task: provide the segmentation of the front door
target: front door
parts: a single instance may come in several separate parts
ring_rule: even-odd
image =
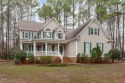
[[[59,50],[62,56],[63,52],[63,47],[61,46],[60,45]]]

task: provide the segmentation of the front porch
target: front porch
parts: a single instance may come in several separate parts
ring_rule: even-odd
[[[61,43],[57,42],[59,43],[53,42],[44,42],[34,41],[32,42],[20,42],[20,49],[25,51],[27,53],[31,53],[35,56],[59,56],[62,61],[63,61],[62,58],[63,60],[64,52],[64,48],[65,44],[63,43]]]

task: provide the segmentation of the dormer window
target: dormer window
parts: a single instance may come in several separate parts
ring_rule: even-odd
[[[58,39],[63,39],[63,34],[60,30],[58,33]]]
[[[44,37],[47,38],[52,38],[52,33],[50,29],[46,29],[46,31],[44,33]]]

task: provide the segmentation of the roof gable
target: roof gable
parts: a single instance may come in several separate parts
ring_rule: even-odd
[[[86,28],[94,21],[98,24],[96,25],[99,25],[103,33],[106,37],[107,38],[109,39],[109,37],[105,31],[103,30],[102,26],[96,18],[92,18],[94,19],[91,19],[86,22],[81,26],[71,31],[67,34],[66,35],[66,39],[69,40],[73,39],[77,37],[82,33],[84,32],[82,31]]]

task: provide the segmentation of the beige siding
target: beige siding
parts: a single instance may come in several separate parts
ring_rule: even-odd
[[[65,54],[63,55],[70,57],[76,57],[76,41],[71,41],[73,42],[69,42],[69,43],[65,45]]]
[[[53,29],[57,28],[57,27],[59,24],[54,20],[53,20],[47,24],[44,28],[45,29],[50,28],[48,29],[55,30]]]
[[[83,42],[91,42],[92,44],[92,48],[96,47],[96,43],[104,43],[104,53],[107,53],[109,50],[109,45],[110,45],[107,41],[107,39],[103,32],[102,31],[100,27],[102,26],[99,26],[94,20],[90,25],[84,29],[80,35],[80,40],[78,42],[78,53],[83,53],[84,48],[83,44],[85,43]],[[88,27],[97,28],[99,28],[100,29],[99,34],[100,32],[99,36],[97,35],[90,35],[88,34],[89,30],[88,32],[89,28]]]

